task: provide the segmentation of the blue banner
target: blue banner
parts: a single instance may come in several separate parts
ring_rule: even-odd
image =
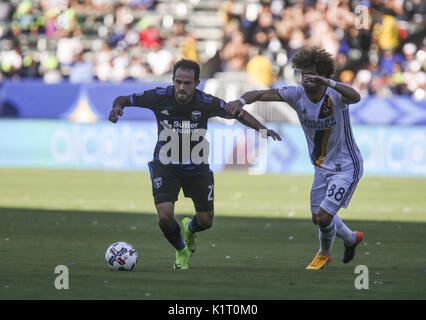
[[[354,137],[363,157],[364,167],[364,175],[379,176],[411,176],[426,177],[426,126],[365,126],[355,125],[353,128]],[[302,130],[300,126],[290,125],[279,125],[275,127],[272,125],[269,127],[274,128],[282,133],[283,143],[277,144],[272,142],[268,144],[268,166],[265,172],[272,173],[289,173],[300,174],[313,173],[313,168],[308,169],[309,157],[306,140]]]
[[[112,107],[113,102],[116,97],[128,95],[145,90],[171,85],[172,83],[157,82],[153,83],[149,82],[139,82],[131,81],[120,83],[110,83],[94,82],[86,84],[72,84],[68,83],[46,84],[42,80],[38,81],[34,80],[14,81],[7,80],[3,82],[0,91],[0,117],[36,118],[43,119],[62,119],[74,121],[89,122],[94,122],[107,119]],[[155,118],[151,111],[143,108],[129,108],[126,112],[126,119],[131,120],[154,120]],[[205,81],[201,81],[198,87],[201,91],[204,87]]]
[[[3,82],[0,91],[0,117],[38,118],[43,119],[63,119],[78,122],[93,122],[106,120],[112,107],[113,100],[119,95],[128,95],[149,89],[170,85],[172,83],[148,82],[138,82],[132,81],[120,83],[110,83],[94,82],[86,84],[72,84],[68,83],[46,84],[42,81],[29,80],[25,81],[8,81]],[[362,99],[359,103],[350,106],[350,112],[352,124],[387,125],[426,125],[426,100],[418,101],[406,96],[395,96],[387,98],[373,96],[369,96]],[[154,115],[150,110],[139,108],[129,108],[126,112],[126,120],[154,120]],[[206,82],[204,79],[197,88],[201,90],[205,87]],[[284,83],[276,83],[276,87],[284,85]]]

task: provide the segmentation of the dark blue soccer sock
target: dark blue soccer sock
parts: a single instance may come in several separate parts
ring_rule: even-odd
[[[198,221],[198,219],[197,215],[194,215],[191,221],[189,222],[188,227],[189,231],[191,231],[193,233],[205,230],[205,228],[201,227]]]
[[[180,250],[184,249],[185,245],[181,236],[181,232],[180,227],[176,220],[174,218],[173,224],[170,230],[168,230],[164,229],[160,224],[159,226],[163,233],[166,238],[170,243],[174,247],[178,250]]]

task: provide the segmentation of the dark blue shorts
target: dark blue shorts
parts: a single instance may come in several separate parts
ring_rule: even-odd
[[[213,172],[209,169],[208,165],[192,166],[164,165],[159,161],[154,160],[148,163],[151,178],[153,195],[155,204],[166,202],[174,202],[178,200],[178,196],[181,189],[183,190],[184,196],[193,200],[194,206],[197,212],[211,211],[214,207],[214,181]]]

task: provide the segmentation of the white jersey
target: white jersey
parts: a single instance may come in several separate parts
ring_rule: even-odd
[[[341,94],[334,90],[328,87],[322,99],[317,103],[313,103],[307,96],[303,87],[299,86],[291,86],[278,89],[279,94],[297,113],[307,140],[311,161],[317,168],[325,170],[329,172],[353,171],[353,177],[359,179],[362,174],[363,166],[361,154],[355,142],[350,123],[348,106],[342,100]]]

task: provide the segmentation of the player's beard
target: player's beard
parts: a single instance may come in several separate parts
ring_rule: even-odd
[[[180,104],[187,104],[192,98],[192,93],[190,94],[187,92],[180,90],[182,91],[175,91],[175,97],[176,101]]]

